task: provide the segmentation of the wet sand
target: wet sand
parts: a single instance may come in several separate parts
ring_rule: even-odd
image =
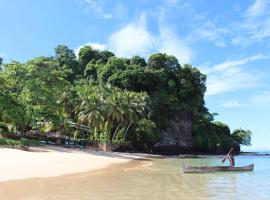
[[[96,170],[84,173],[79,173],[66,175],[57,177],[45,178],[35,178],[20,180],[14,180],[10,181],[0,182],[0,199],[11,200],[38,200],[42,199],[51,200],[61,199],[65,200],[86,199],[99,199],[99,195],[104,195],[104,193],[112,188],[112,184],[115,180],[116,176],[120,176],[123,175],[131,170],[135,170],[140,167],[144,164],[150,162],[146,159],[139,159],[137,160],[133,160],[129,162],[118,164],[113,164],[104,169]],[[98,191],[97,193],[94,191]]]

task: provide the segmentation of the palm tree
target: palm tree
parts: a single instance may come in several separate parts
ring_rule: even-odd
[[[77,115],[78,113],[78,118],[79,122],[85,125],[87,125],[94,129],[94,137],[97,137],[98,133],[101,129],[104,122],[103,110],[103,106],[102,102],[99,98],[98,94],[92,89],[94,88],[86,87],[84,88],[83,88],[79,91],[79,95],[81,100],[81,102],[77,108],[76,109]]]
[[[99,133],[106,140],[114,140],[116,136],[118,131],[121,126],[125,128],[125,138],[128,131],[133,124],[136,124],[140,117],[144,115],[147,103],[146,100],[147,96],[146,93],[138,93],[122,90],[112,87],[109,85],[94,85],[90,83],[85,85],[78,90],[78,94],[81,100],[81,102],[77,108],[78,117],[80,122],[86,125],[88,125],[95,130],[95,138],[97,138]],[[112,129],[114,131],[112,134]]]
[[[128,124],[125,131],[125,139],[127,134],[127,133],[130,128],[132,124],[136,124],[140,117],[142,117],[145,113],[147,103],[146,101],[146,97],[147,97],[146,93],[137,93],[126,91],[124,92],[125,106],[125,112],[126,110],[125,117],[126,121],[127,119]]]

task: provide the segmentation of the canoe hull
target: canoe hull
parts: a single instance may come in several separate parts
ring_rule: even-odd
[[[218,172],[231,172],[235,171],[238,172],[253,171],[254,169],[254,164],[251,164],[246,166],[240,167],[222,166],[209,166],[195,167],[187,165],[186,164],[183,168],[184,173],[201,173]]]

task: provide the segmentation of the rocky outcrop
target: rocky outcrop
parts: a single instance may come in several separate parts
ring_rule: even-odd
[[[181,112],[173,118],[168,126],[168,128],[163,131],[162,131],[161,135],[160,140],[155,146],[155,151],[161,153],[176,153],[185,150],[189,150],[193,148],[193,144],[192,127],[192,123],[190,114],[186,112]]]

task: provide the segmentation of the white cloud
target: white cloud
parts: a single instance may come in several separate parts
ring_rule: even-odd
[[[157,7],[155,12],[154,12],[153,16],[156,16],[159,21],[163,24],[170,24],[175,27],[181,25],[183,29],[183,33],[187,35],[185,39],[184,39],[186,44],[192,45],[197,42],[200,41],[212,42],[215,46],[220,47],[225,47],[226,45],[225,36],[230,32],[229,28],[225,28],[219,23],[217,23],[217,20],[209,18],[206,14],[201,12],[194,8],[194,7],[190,2],[178,0],[161,0],[162,3]],[[171,22],[172,18],[174,20],[179,20],[180,18],[180,23],[176,23],[172,24]],[[186,33],[184,32],[189,31]]]
[[[85,7],[85,11],[89,13],[90,13],[94,11],[97,15],[98,16],[103,18],[108,19],[112,18],[112,15],[110,13],[106,13],[104,9],[104,7],[105,1],[88,0],[85,0],[87,6]]]
[[[110,50],[112,50],[117,56],[121,56],[128,57],[135,55],[145,55],[149,54],[154,47],[155,44],[157,40],[157,38],[150,33],[147,29],[146,20],[146,15],[142,14],[139,19],[138,21],[129,23],[118,31],[112,34],[109,38],[108,46]]]
[[[188,35],[187,40],[190,43],[194,43],[202,40],[203,41],[208,41],[212,42],[218,47],[224,47],[227,45],[223,36],[230,31],[226,30],[228,29],[217,27],[212,21],[208,20],[207,22],[191,31],[192,32]]]
[[[230,102],[225,102],[221,104],[222,107],[227,108],[243,108],[249,106],[247,104],[243,104],[237,101],[228,101]]]
[[[270,92],[266,91],[265,91],[260,94],[252,98],[251,101],[254,105],[269,106],[270,106]]]
[[[246,72],[240,69],[231,69],[229,70],[228,70],[218,74],[208,75],[207,84],[207,90],[206,95],[215,95],[220,93],[229,92],[245,88],[248,88],[256,86],[259,77],[249,72]]]
[[[106,45],[97,43],[90,43],[89,45],[93,47],[95,49],[101,50],[105,50],[106,49]]]
[[[238,101],[234,101],[234,100],[226,102],[223,102],[221,105],[221,107],[228,108],[244,108],[250,106],[257,106],[255,107],[262,106],[269,106],[270,108],[270,91],[264,91],[257,94],[252,97],[247,99],[247,102],[249,103],[243,104],[245,103],[241,103]]]
[[[207,90],[206,95],[215,95],[220,93],[229,92],[241,89],[253,87],[257,86],[261,76],[260,72],[253,73],[255,72],[248,71],[243,68],[243,65],[253,61],[264,59],[268,59],[269,57],[261,55],[252,56],[238,60],[228,61],[219,64],[212,67],[209,67],[204,71],[207,75]]]
[[[106,49],[106,45],[98,43],[86,43],[82,45],[81,45],[74,50],[75,55],[78,57],[79,52],[82,47],[86,46],[90,46],[94,48],[95,49],[101,50],[105,50]]]
[[[186,63],[190,62],[192,57],[194,53],[192,51],[190,47],[188,47],[186,43],[182,40],[169,28],[165,26],[161,26],[160,28],[159,47],[160,48],[158,48],[160,52],[165,53],[172,55],[174,55],[178,59],[180,63]]]
[[[270,38],[270,1],[268,0],[255,0],[254,3],[247,8],[244,16],[244,20],[240,22],[237,23],[232,27],[237,34],[232,39],[232,44],[237,45],[245,46],[248,45],[255,43],[261,42]]]
[[[255,0],[254,2],[247,10],[248,17],[255,17],[260,15],[263,14],[266,9],[267,5],[269,2],[269,0]]]
[[[126,13],[126,7],[122,4],[107,0],[75,0],[75,2],[79,3],[83,8],[86,13],[89,14],[105,19],[118,18],[124,17]]]
[[[249,62],[258,60],[265,59],[269,58],[269,56],[266,56],[261,54],[257,54],[257,55],[252,56],[238,60],[230,61],[226,61],[220,64],[215,65],[212,69],[212,72],[217,71],[222,71],[229,68],[235,67],[241,65],[243,65]]]
[[[155,52],[161,52],[174,55],[178,58],[180,63],[185,63],[190,62],[193,55],[192,48],[188,47],[184,40],[183,40],[171,29],[167,25],[163,25],[159,24],[159,33],[155,35],[151,33],[148,29],[147,25],[146,14],[142,14],[137,22],[131,22],[110,36],[108,44],[109,49],[116,53],[117,56],[132,57],[130,56],[137,55],[144,56],[146,57]]]

